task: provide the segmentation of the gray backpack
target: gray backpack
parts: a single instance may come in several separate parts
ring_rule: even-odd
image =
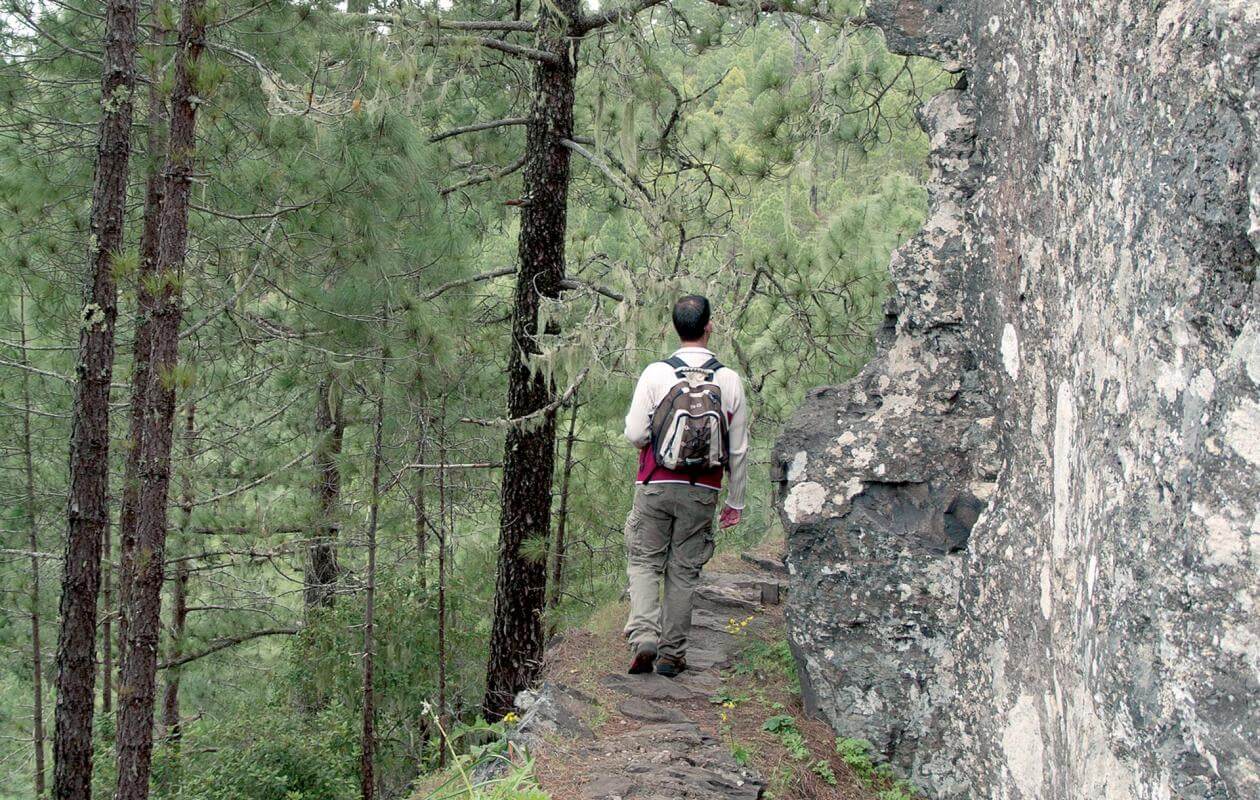
[[[656,466],[680,472],[698,474],[726,465],[728,458],[728,419],[722,408],[721,388],[714,382],[715,373],[723,366],[713,357],[699,367],[692,367],[675,355],[664,362],[673,368],[678,381],[656,407],[651,420],[651,443]]]

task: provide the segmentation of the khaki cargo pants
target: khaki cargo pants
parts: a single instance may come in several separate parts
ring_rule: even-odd
[[[649,484],[637,486],[631,511],[625,526],[628,566],[630,610],[624,633],[634,647],[657,646],[658,655],[679,658],[685,655],[691,623],[693,593],[702,569],[714,553],[714,521],[718,492],[708,488],[683,484]],[[664,582],[663,603],[661,599],[662,577]]]

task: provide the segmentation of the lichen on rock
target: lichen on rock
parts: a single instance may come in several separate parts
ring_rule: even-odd
[[[1247,798],[1260,796],[1260,625],[1256,607],[1260,549],[1260,335],[1255,314],[1260,178],[1260,6],[1234,0],[1036,4],[873,0],[867,13],[897,52],[935,57],[961,73],[959,85],[929,101],[920,114],[931,143],[930,213],[922,231],[891,258],[893,289],[876,357],[853,381],[811,392],[776,446],[780,509],[789,537],[789,625],[808,705],[847,736],[862,736],[939,797],[1046,798]]]

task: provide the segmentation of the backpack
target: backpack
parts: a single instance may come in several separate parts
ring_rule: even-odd
[[[724,366],[714,357],[698,367],[692,367],[675,355],[663,362],[673,368],[678,381],[656,407],[651,418],[651,445],[657,466],[676,471],[696,474],[726,465],[728,458],[728,419],[722,408],[721,388],[713,381],[716,371]],[[644,483],[650,482],[650,474]]]

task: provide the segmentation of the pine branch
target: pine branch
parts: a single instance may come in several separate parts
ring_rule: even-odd
[[[452,186],[441,189],[439,194],[444,197],[460,189],[503,178],[519,170],[526,162],[526,156],[522,155],[517,161],[497,171],[480,175],[466,179]]]
[[[176,659],[165,661],[159,664],[159,669],[167,669],[180,666],[254,639],[275,635],[293,635],[299,632],[297,628],[270,628],[250,632],[236,636],[218,639],[203,651],[186,655]]]
[[[561,280],[559,285],[562,290],[572,290],[584,288],[609,298],[618,302],[624,302],[625,296],[610,288],[583,280],[574,278],[566,278]]]
[[[624,178],[615,173],[609,163],[604,159],[588,150],[576,141],[569,139],[560,139],[562,145],[585,158],[610,180],[630,196],[634,194],[625,183],[628,181],[643,194],[645,200],[651,202],[654,198],[650,192],[638,179],[633,177],[622,167]]]
[[[367,14],[362,16],[365,20],[388,25],[435,29],[446,29],[460,31],[486,31],[533,32],[536,27],[532,22],[520,20],[445,20],[438,17],[426,17],[422,19],[411,19],[396,15]],[[355,14],[346,14],[347,18],[361,15]]]
[[[586,379],[590,373],[592,368],[588,365],[578,375],[565,392],[549,404],[530,413],[516,418],[489,420],[474,418],[461,418],[459,422],[488,427],[517,427],[536,418],[554,413],[557,409],[569,402]]]
[[[516,271],[515,267],[507,267],[482,273],[469,277],[448,282],[439,286],[423,297],[424,301],[432,300],[449,290],[476,282],[514,274]]]
[[[663,4],[668,0],[634,0],[636,1],[590,15],[583,15],[574,26],[574,35],[581,36],[595,30],[627,20],[641,12]],[[761,0],[757,10],[761,13],[788,13],[826,22],[844,22],[848,24],[860,25],[865,21],[860,18],[849,18],[841,20],[818,8],[807,8],[799,6],[791,0]],[[705,0],[712,5],[724,8],[737,8],[743,11],[743,6],[736,0]]]
[[[451,129],[430,137],[428,142],[435,143],[459,135],[501,127],[528,124],[530,117],[513,117],[493,121],[476,123]]]
[[[469,36],[433,36],[426,40],[418,43],[424,46],[438,46],[450,44],[472,43],[510,55],[529,59],[557,66],[562,63],[561,57],[554,53],[530,47],[515,44],[491,37]]]
[[[575,33],[580,36],[597,29],[608,26],[633,17],[643,11],[662,4],[667,0],[637,0],[634,2],[605,10],[595,14],[582,16],[575,25]]]

